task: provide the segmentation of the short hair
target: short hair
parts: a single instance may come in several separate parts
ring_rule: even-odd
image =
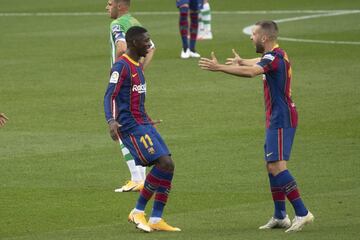
[[[276,40],[278,36],[279,31],[278,28],[277,24],[273,21],[269,20],[262,20],[264,21],[259,21],[254,25],[260,26],[260,27],[269,38],[271,40]]]
[[[122,3],[126,5],[126,6],[130,6],[130,1],[132,0],[114,0],[114,2],[118,3],[116,4]]]
[[[135,40],[139,40],[139,37],[143,34],[149,31],[146,30],[146,29],[140,26],[134,26],[130,28],[129,28],[127,32],[126,33],[125,37],[126,41],[128,44],[133,42]]]

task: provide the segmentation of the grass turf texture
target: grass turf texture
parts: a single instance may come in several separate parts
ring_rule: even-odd
[[[1,79],[0,110],[8,115],[10,121],[0,132],[0,239],[270,239],[356,239],[360,218],[358,200],[360,196],[359,181],[360,108],[358,75],[360,75],[359,62],[360,46],[279,42],[287,51],[293,64],[293,96],[298,108],[300,121],[290,164],[290,169],[298,181],[304,201],[316,217],[315,223],[296,234],[285,234],[282,230],[260,231],[256,227],[265,223],[272,214],[273,208],[263,161],[264,108],[261,78],[244,79],[199,70],[196,60],[179,60],[180,42],[177,26],[177,14],[156,16],[138,15],[138,19],[148,28],[157,47],[156,56],[146,74],[148,82],[147,108],[151,117],[165,120],[158,128],[171,150],[176,164],[176,170],[172,192],[164,216],[168,222],[182,228],[183,232],[142,234],[126,221],[127,215],[136,202],[137,194],[117,194],[112,191],[130,176],[120,156],[118,146],[110,140],[103,115],[102,100],[108,80],[109,63],[108,26],[110,20],[106,16],[0,17]],[[231,48],[237,48],[243,57],[255,57],[253,46],[241,29],[261,19],[281,19],[307,14],[227,15],[213,14],[214,41],[198,42],[198,51],[207,57],[213,49],[221,62],[231,55]],[[359,41],[358,14],[280,23],[281,36],[321,40]],[[360,9],[359,1],[265,1],[212,1],[213,10],[237,10]],[[25,4],[16,4],[12,1],[0,1],[0,12],[99,12],[104,9],[106,1],[65,1],[29,1]],[[133,1],[133,11],[176,11],[174,1]],[[288,212],[293,217],[292,207],[288,205]]]

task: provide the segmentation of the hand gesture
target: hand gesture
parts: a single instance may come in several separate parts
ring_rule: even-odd
[[[109,130],[111,138],[115,141],[119,140],[119,138],[118,129],[122,126],[115,120],[113,120],[109,122]]]
[[[232,49],[232,51],[234,55],[234,57],[232,58],[227,58],[226,63],[226,65],[237,65],[237,66],[241,65],[241,63],[242,59],[234,49]]]
[[[218,71],[220,66],[216,57],[214,53],[215,52],[211,52],[211,59],[205,58],[200,58],[198,65],[199,65],[201,69],[205,70],[214,71]]]
[[[7,120],[9,120],[5,114],[4,113],[0,113],[0,127],[4,126],[6,124]]]

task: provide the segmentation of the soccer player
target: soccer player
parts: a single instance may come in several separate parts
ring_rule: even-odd
[[[179,10],[180,17],[179,22],[179,26],[182,43],[182,49],[180,57],[183,59],[187,59],[191,57],[194,58],[199,58],[200,54],[196,52],[195,48],[197,37],[198,27],[199,15],[199,11],[202,6],[203,0],[177,0],[176,5]],[[190,30],[190,40],[187,39]],[[189,25],[189,13],[190,15],[190,28]]]
[[[3,127],[6,123],[8,120],[7,116],[3,113],[0,113],[0,127]]]
[[[110,25],[110,32],[111,54],[111,64],[126,51],[126,46],[125,35],[128,29],[133,26],[142,26],[140,22],[135,18],[129,12],[131,0],[109,0],[107,4],[106,9],[108,11],[110,18],[114,19]],[[142,64],[143,62],[144,70],[148,66],[153,57],[155,49],[155,44],[151,41],[152,46],[148,53],[146,57],[141,59]]]
[[[146,29],[138,26],[134,26],[129,29],[126,35],[127,49],[126,53],[117,59],[111,70],[110,82],[104,97],[104,107],[106,119],[108,123],[112,139],[116,141],[120,138],[124,144],[130,151],[135,160],[137,165],[152,167],[146,178],[144,186],[140,193],[136,206],[130,213],[128,217],[129,221],[134,223],[138,229],[148,232],[155,230],[162,231],[180,231],[180,229],[169,225],[162,219],[163,210],[166,204],[171,187],[172,180],[174,172],[174,164],[169,151],[165,143],[153,125],[153,122],[147,114],[145,108],[146,84],[142,65],[139,61],[141,57],[145,57],[151,47],[150,37]],[[144,210],[148,202],[155,193],[153,208],[149,221],[146,221]]]
[[[204,2],[199,14],[199,21],[198,34],[197,39],[200,40],[211,40],[213,37],[211,29],[211,10],[210,5],[208,0],[204,0]]]
[[[266,135],[264,148],[265,152],[264,156],[274,203],[275,209],[273,217],[264,225],[259,229],[283,228],[287,228],[286,232],[301,231],[303,226],[313,221],[314,217],[310,211],[306,208],[301,198],[297,184],[294,178],[287,168],[287,162],[290,158],[291,149],[296,130],[298,117],[295,105],[292,101],[291,96],[291,85],[292,73],[289,59],[285,51],[277,45],[278,28],[276,23],[272,21],[261,21],[256,23],[252,31],[251,39],[256,47],[256,52],[262,54],[262,58],[246,59],[242,59],[233,49],[234,57],[227,59],[226,65],[219,64],[213,52],[212,59],[200,58],[199,65],[202,69],[212,71],[218,71],[242,77],[252,77],[263,74],[264,94],[265,98],[266,118]],[[285,202],[286,196],[294,208],[296,215],[292,222],[286,213]]]
[[[110,18],[114,19],[110,25],[110,32],[111,54],[111,67],[116,59],[122,55],[126,51],[127,47],[125,39],[125,36],[128,29],[133,26],[141,26],[140,22],[132,16],[129,12],[130,4],[130,0],[108,0],[106,8],[109,14]],[[139,191],[143,186],[146,172],[144,167],[135,165],[135,162],[129,151],[123,144],[120,139],[119,141],[120,147],[125,160],[129,169],[131,176],[131,180],[126,181],[125,185],[119,188],[115,189],[115,192],[120,192]],[[145,69],[148,66],[153,56],[155,49],[153,42],[151,48],[146,57],[141,59],[141,60]]]

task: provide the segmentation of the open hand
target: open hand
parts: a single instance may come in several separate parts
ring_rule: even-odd
[[[109,130],[111,138],[115,141],[119,140],[119,138],[118,129],[122,126],[115,120],[113,120],[109,122]]]
[[[0,113],[0,127],[4,126],[6,124],[7,120],[9,120],[5,114],[4,113]]]
[[[242,58],[239,55],[233,48],[232,51],[234,55],[234,57],[232,58],[227,58],[227,59],[225,64],[228,65],[237,65],[237,66],[241,65]]]
[[[201,69],[205,70],[214,71],[218,71],[220,66],[214,53],[215,52],[211,52],[211,59],[205,58],[200,58],[198,65],[199,65]]]

